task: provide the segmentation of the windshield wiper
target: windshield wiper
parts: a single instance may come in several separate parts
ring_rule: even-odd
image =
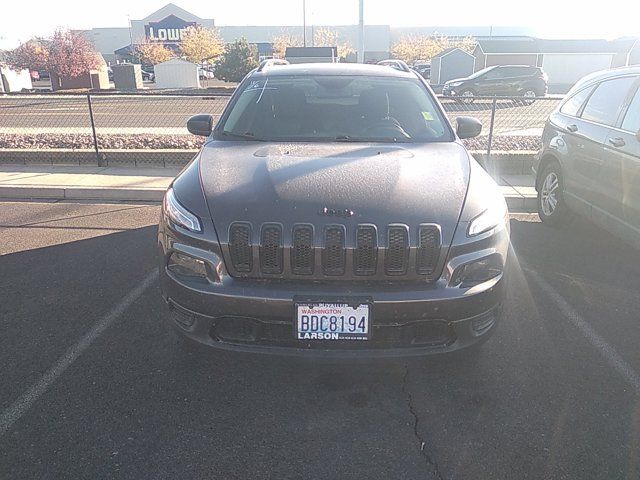
[[[412,140],[408,138],[399,137],[361,137],[346,135],[339,135],[334,138],[334,141],[341,142],[358,142],[381,143],[407,143]]]
[[[265,141],[265,140],[255,136],[252,132],[238,133],[231,132],[222,130],[220,133],[221,136],[229,137],[233,138],[249,140],[256,141]]]

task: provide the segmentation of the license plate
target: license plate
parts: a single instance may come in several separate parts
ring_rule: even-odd
[[[337,341],[341,340],[358,341],[367,341],[370,337],[370,303],[348,303],[302,302],[295,303],[296,311],[296,339],[301,340],[328,340]]]

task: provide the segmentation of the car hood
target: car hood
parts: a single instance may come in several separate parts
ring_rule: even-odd
[[[468,80],[469,79],[465,77],[463,78],[459,78],[451,79],[445,82],[445,86],[446,85],[458,82],[464,82]]]
[[[199,163],[202,186],[220,242],[227,243],[230,223],[239,221],[250,222],[257,231],[263,223],[274,222],[281,223],[287,232],[294,223],[310,223],[319,228],[328,224],[343,224],[347,226],[365,223],[382,227],[392,223],[401,223],[414,227],[422,223],[436,223],[441,226],[443,243],[450,244],[465,199],[470,171],[470,158],[463,146],[456,142],[423,144],[383,144],[345,143],[322,144],[314,143],[274,143],[211,141],[202,150]]]

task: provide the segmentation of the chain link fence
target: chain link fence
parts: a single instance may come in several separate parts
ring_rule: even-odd
[[[560,102],[561,97],[544,97],[533,99],[525,99],[521,97],[476,97],[471,101],[464,101],[458,98],[438,96],[451,123],[455,128],[457,116],[473,116],[482,122],[483,128],[481,135],[475,138],[463,140],[469,150],[485,152],[489,154],[493,152],[536,151],[541,147],[541,136],[545,121]]]
[[[92,94],[14,94],[0,96],[0,163],[24,163],[28,163],[153,166],[181,166],[188,162],[202,145],[205,139],[188,134],[185,123],[190,116],[201,113],[211,114],[217,122],[229,99],[229,94]],[[483,152],[520,151],[532,151],[540,148],[540,137],[545,120],[559,102],[559,98],[540,98],[536,99],[477,97],[471,102],[440,96],[440,100],[453,126],[458,116],[474,116],[483,123],[483,132],[479,137],[463,141],[470,150]]]

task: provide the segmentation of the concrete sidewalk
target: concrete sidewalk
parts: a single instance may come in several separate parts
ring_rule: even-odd
[[[50,199],[130,201],[161,201],[165,191],[180,168],[136,168],[60,166],[24,166],[0,165],[0,198],[27,199]]]
[[[166,189],[180,169],[176,168],[84,167],[72,166],[71,167],[0,165],[0,198],[25,199],[107,200],[112,201],[161,201]],[[536,211],[536,195],[533,176],[528,175],[502,175],[496,179],[500,185],[510,210],[514,212],[525,212]]]

